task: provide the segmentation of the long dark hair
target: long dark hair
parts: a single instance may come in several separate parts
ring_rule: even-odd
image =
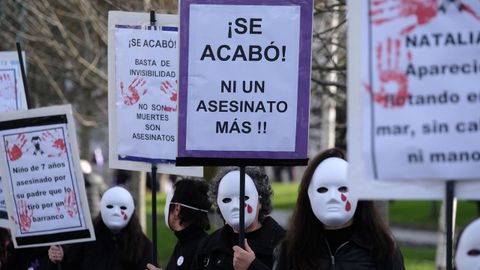
[[[120,258],[121,262],[125,264],[133,264],[141,260],[145,251],[145,242],[150,240],[144,235],[141,227],[136,211],[134,211],[130,220],[126,226],[119,232],[117,236],[118,244],[118,258]],[[93,220],[95,231],[97,238],[110,237],[112,233],[110,229],[106,226],[102,219],[100,214]]]
[[[319,269],[319,260],[318,251],[324,243],[324,226],[316,217],[313,212],[308,195],[308,188],[315,170],[322,161],[328,158],[335,157],[346,160],[345,154],[341,149],[333,148],[325,151],[314,157],[309,163],[304,173],[299,189],[298,199],[293,214],[286,237],[287,255],[292,264],[292,268],[298,270],[308,270]],[[355,229],[360,231],[363,235],[367,235],[373,245],[374,259],[379,263],[390,258],[394,254],[395,245],[393,238],[389,230],[371,201],[359,201],[353,218]]]

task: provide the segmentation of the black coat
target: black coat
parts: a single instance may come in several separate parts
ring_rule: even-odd
[[[355,230],[349,240],[342,244],[335,250],[331,250],[328,243],[325,238],[320,239],[321,243],[324,243],[317,252],[320,265],[317,269],[322,270],[405,270],[403,262],[403,257],[398,247],[391,258],[381,263],[376,263],[373,254],[373,246],[366,235],[362,235],[360,232]],[[293,270],[292,263],[287,254],[285,241],[283,241],[275,251],[275,261],[273,269],[276,270]]]
[[[191,266],[194,256],[200,241],[208,235],[202,228],[192,225],[180,231],[175,233],[178,240],[171,257],[167,265],[166,270],[189,270]]]
[[[142,249],[142,256],[135,261],[130,261],[120,254],[120,248],[125,244],[125,233],[114,234],[103,225],[99,228],[95,227],[96,241],[68,245],[64,246],[64,258],[62,262],[62,269],[75,270],[145,270],[147,263],[153,263],[153,247],[151,242],[142,232],[142,238],[141,243],[137,243],[128,248],[133,252],[139,249]]]
[[[197,254],[190,270],[210,269],[208,270],[233,270],[233,246],[238,245],[238,236],[228,224],[221,228],[201,241],[197,250]],[[255,231],[245,234],[248,243],[254,252],[256,257],[248,269],[271,269],[273,264],[273,251],[275,247],[284,236],[285,232],[281,226],[277,222],[268,216],[262,223],[262,227]]]

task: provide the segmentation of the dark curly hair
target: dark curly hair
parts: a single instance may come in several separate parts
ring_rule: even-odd
[[[268,176],[266,174],[264,169],[259,167],[245,167],[245,173],[250,176],[254,183],[259,195],[259,200],[261,207],[259,213],[259,221],[263,222],[266,217],[271,213],[272,209],[271,197],[273,193]],[[209,194],[210,199],[212,203],[218,212],[217,198],[218,194],[218,190],[220,182],[225,175],[232,171],[237,171],[241,170],[237,167],[223,167],[217,174],[213,179],[210,189]]]

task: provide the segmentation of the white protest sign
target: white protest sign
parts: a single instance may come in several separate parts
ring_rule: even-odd
[[[480,82],[480,16],[480,3],[473,1],[463,1],[461,10],[451,3],[438,4],[432,3],[422,6],[411,7],[397,1],[369,1],[349,1],[349,9],[359,11],[350,13],[349,44],[349,94],[349,159],[352,165],[350,175],[363,198],[380,199],[384,198],[431,199],[443,199],[445,192],[445,182],[437,180],[471,180],[480,178],[480,142],[478,138],[480,131],[479,112],[480,93],[476,87]],[[475,182],[461,181],[456,184],[458,198],[479,198],[480,194],[464,193],[463,185],[476,186]]]
[[[4,112],[20,110],[21,109],[27,109],[27,105],[23,82],[18,58],[18,53],[15,51],[2,51],[0,54],[0,113]],[[25,60],[25,56],[23,52],[23,57]]]
[[[28,109],[26,99],[23,82],[21,75],[21,71],[18,58],[18,51],[2,51],[0,54],[0,113],[24,109]],[[0,227],[9,227],[7,210],[5,202],[3,190],[1,182],[3,173],[0,170]],[[23,59],[25,59],[25,55],[22,51]]]
[[[109,16],[109,119],[110,141],[110,167],[123,169],[151,171],[151,164],[160,164],[159,172],[178,174],[194,175],[198,176],[202,174],[201,168],[178,168],[169,163],[173,163],[177,155],[177,141],[178,113],[177,103],[178,87],[178,17],[174,15],[157,15],[157,26],[150,26],[149,13],[116,12],[110,11]]]
[[[239,1],[234,4],[229,1],[212,1],[192,0],[181,2],[181,30],[180,101],[179,156],[187,157],[301,159],[307,156],[308,131],[310,64],[312,1],[269,1],[268,5],[255,1]]]
[[[10,216],[12,237],[16,247],[28,247],[49,245],[55,243],[69,243],[87,241],[95,239],[87,202],[83,177],[80,170],[75,131],[71,109],[69,106],[58,106],[32,110],[6,113],[0,116],[0,140],[1,152],[0,167],[7,173],[3,188],[9,191],[6,200]]]

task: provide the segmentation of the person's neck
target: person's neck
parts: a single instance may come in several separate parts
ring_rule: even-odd
[[[261,228],[262,226],[262,224],[257,220],[248,227],[245,229],[245,233],[247,233],[255,231]],[[239,232],[239,231],[234,229],[234,232],[238,234]]]
[[[353,219],[351,219],[346,223],[342,225],[334,226],[332,226],[324,225],[325,230],[336,230],[346,228],[352,225],[353,223]]]

